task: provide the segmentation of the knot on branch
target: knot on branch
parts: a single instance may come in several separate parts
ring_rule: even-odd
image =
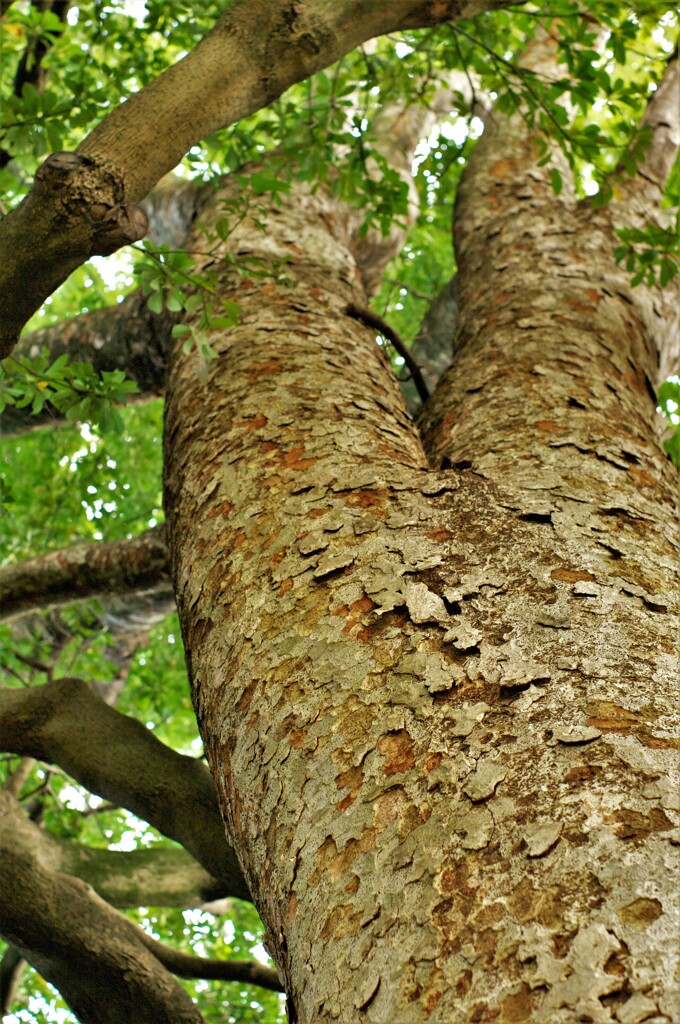
[[[110,206],[99,202],[90,208],[90,216],[95,228],[90,255],[108,256],[122,247],[142,239],[147,233],[149,226],[148,218],[141,207],[133,204]]]
[[[92,165],[93,161],[89,158],[73,152],[64,151],[50,154],[36,171],[35,182],[38,187],[47,191],[59,190],[70,184],[74,176],[83,169]]]

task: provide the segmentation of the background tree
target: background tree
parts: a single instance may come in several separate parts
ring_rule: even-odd
[[[59,282],[75,272],[28,326],[2,379],[8,432],[64,416],[76,426],[20,435],[4,455],[8,525],[0,580],[7,682],[0,698],[0,744],[6,752],[1,861],[4,1008],[10,1007],[25,957],[84,1020],[283,1020],[282,986],[291,1020],[672,1020],[671,736],[676,498],[677,479],[661,448],[655,389],[676,367],[672,201],[678,86],[671,11],[567,4],[508,11],[421,2],[227,3],[220,18],[147,1],[140,36],[124,6],[3,3],[2,38],[18,69],[9,83],[2,145],[7,214],[0,223],[3,346],[8,353],[24,321]],[[139,286],[122,301],[87,256],[110,253],[148,231],[149,240],[121,274]],[[58,1013],[59,997],[34,974],[23,976],[14,1020]],[[193,701],[211,772],[202,764],[172,597],[178,606]],[[160,509],[160,392],[165,392],[165,527]],[[253,899],[278,971],[239,957],[251,947],[264,959]],[[408,415],[387,354],[408,372]],[[187,152],[182,174],[145,193]],[[455,196],[456,278],[447,234]],[[122,410],[116,404],[136,387],[146,400]],[[422,375],[399,338],[415,339]],[[421,403],[455,352],[454,362],[420,412]],[[96,62],[109,53],[106,84]],[[672,412],[677,382],[663,392]]]

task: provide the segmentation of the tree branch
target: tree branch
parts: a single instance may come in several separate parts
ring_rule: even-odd
[[[657,206],[677,154],[680,141],[680,60],[677,47],[666,67],[663,77],[656,90],[651,96],[639,125],[639,129],[651,129],[652,141],[635,176],[631,178],[620,164],[613,173],[612,178],[621,201],[628,201],[634,217],[635,211],[632,207],[638,206],[637,220],[648,223],[650,216],[650,203],[653,208]]]
[[[195,49],[107,116],[72,154],[52,154],[39,169],[30,195],[0,222],[0,303],[4,309],[0,336],[0,359],[10,353],[23,325],[44,300],[78,266],[93,254],[107,255],[145,235],[149,223],[137,203],[202,137],[230,124],[270,103],[291,85],[327,66],[371,37],[400,29],[422,27],[480,13],[480,0],[390,0],[364,0],[363,4],[330,4],[325,0],[310,0],[296,5],[292,16],[289,0],[235,0]],[[489,0],[489,6],[504,6],[507,0]]]
[[[186,991],[176,982],[143,940],[140,929],[104,901],[86,884],[65,874],[51,870],[39,861],[24,825],[32,827],[8,793],[1,792],[0,804],[6,824],[0,832],[0,933],[50,982],[56,985],[82,1024],[127,1024],[135,1020],[143,1020],[149,1024],[201,1024],[202,1018]]]
[[[457,295],[457,278],[455,274],[442,288],[438,294],[429,304],[411,348],[410,353],[419,365],[429,391],[433,390],[444,372],[450,366],[454,353],[458,304]],[[412,379],[400,381],[409,411],[413,417],[419,413],[422,404],[415,383]]]
[[[134,401],[161,394],[164,388],[168,356],[172,343],[171,330],[177,318],[164,312],[154,313],[148,307],[147,296],[139,289],[129,295],[119,304],[96,310],[24,335],[15,349],[14,357],[31,359],[45,351],[51,363],[63,354],[71,361],[86,361],[98,372],[120,370],[138,384],[141,394]],[[178,248],[182,246],[193,223],[211,189],[203,183],[166,175],[140,205],[149,219],[148,239],[154,244]],[[0,433],[6,435],[52,423],[63,416],[47,403],[38,415],[31,414],[30,408],[7,407],[0,417]]]
[[[16,992],[26,961],[14,946],[9,945],[4,952],[0,961],[0,1016],[4,1018],[10,1011],[15,998]]]
[[[34,845],[42,863],[50,868],[79,878],[90,886],[111,905],[119,909],[143,906],[156,906],[186,908],[203,906],[225,896],[225,887],[201,867],[184,848],[158,846],[128,851],[115,851],[88,847],[76,842],[60,839],[35,826]]]
[[[16,97],[21,97],[26,84],[32,84],[38,93],[43,93],[48,72],[42,67],[43,59],[55,40],[61,33],[53,32],[50,34],[30,39],[19,61],[13,84],[13,92]],[[41,0],[36,4],[34,0],[32,4],[42,11],[51,10],[65,25],[68,12],[73,5],[73,0]],[[12,153],[0,147],[0,168],[4,168],[12,159]],[[0,17],[8,9],[12,0],[7,3],[3,2],[0,8]]]
[[[36,607],[45,607],[96,596],[100,594],[140,592],[156,589],[160,585],[167,584],[169,573],[165,528],[162,524],[131,539],[106,543],[78,545],[68,549],[52,552],[0,569],[0,620]]]
[[[346,314],[356,320],[377,331],[385,337],[403,359],[411,374],[415,386],[423,404],[427,401],[430,393],[419,366],[414,359],[406,345],[400,337],[383,318],[370,310],[350,304],[345,309]]]
[[[182,953],[155,940],[144,933],[143,941],[147,947],[168,970],[179,977],[211,980],[234,981],[256,985],[272,991],[280,992],[284,991],[276,971],[255,961],[224,961],[199,957]]]
[[[223,885],[227,893],[245,899],[250,897],[235,854],[227,844],[212,779],[206,766],[193,758],[180,755],[160,742],[139,722],[114,710],[102,701],[84,681],[76,679],[62,679],[45,685],[23,689],[0,688],[0,749],[56,764],[91,792],[128,809],[167,836],[183,845],[208,872]]]

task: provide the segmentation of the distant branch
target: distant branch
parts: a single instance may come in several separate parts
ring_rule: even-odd
[[[616,183],[616,191],[623,200],[633,201],[637,198],[641,207],[639,215],[644,223],[649,219],[649,204],[657,205],[676,157],[680,141],[680,58],[677,47],[666,67],[664,74],[657,88],[651,95],[638,129],[649,129],[652,133],[651,145],[639,163],[638,173],[633,177],[629,176],[621,165],[612,173]]]
[[[256,985],[272,991],[280,992],[284,990],[276,971],[266,967],[255,961],[234,961],[211,959],[184,954],[161,943],[144,934],[144,942],[147,947],[168,970],[179,977],[211,980],[234,981]]]
[[[167,582],[169,577],[168,555],[165,536],[165,528],[162,524],[131,539],[107,543],[81,544],[68,549],[52,552],[0,569],[0,619],[7,618],[35,607],[45,607],[97,596],[102,593],[126,593],[152,590]]]
[[[7,792],[0,794],[3,825],[0,834],[0,934],[51,983],[56,985],[82,1024],[127,1024],[131,1021],[162,1021],[166,1024],[201,1024],[202,1017],[189,996],[149,949],[139,928],[99,897],[88,885],[66,874],[52,870],[42,862],[34,846],[33,827]]]
[[[47,73],[41,62],[60,32],[52,32],[48,34],[30,38],[18,64],[13,85],[13,92],[16,97],[21,98],[25,84],[33,85],[38,93],[42,93],[44,89]],[[73,0],[41,0],[36,4],[34,0],[32,4],[42,11],[51,10],[65,26],[69,9],[73,6]],[[0,168],[4,167],[12,160],[12,153],[1,147],[0,152]],[[3,0],[0,4],[0,17],[4,14],[13,0]]]
[[[26,962],[17,949],[10,944],[5,950],[0,960],[0,1017],[4,1018],[10,1011],[15,998],[17,988]]]
[[[61,679],[45,685],[20,689],[0,688],[0,749],[58,765],[89,791],[128,809],[170,838],[182,844],[209,873],[222,884],[227,894],[250,899],[235,853],[227,844],[214,786],[208,768],[198,760],[179,754],[163,744],[141,723],[116,711],[99,698],[88,684],[78,679]]]

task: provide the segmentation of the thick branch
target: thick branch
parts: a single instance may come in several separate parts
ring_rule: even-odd
[[[22,326],[43,300],[78,266],[93,254],[108,254],[144,235],[149,224],[138,203],[159,179],[173,168],[192,145],[209,133],[230,124],[270,103],[290,86],[330,64],[370,37],[405,28],[415,28],[478,14],[489,7],[504,6],[504,0],[457,2],[450,0],[367,0],[330,4],[325,0],[305,0],[291,8],[289,0],[235,0],[195,50],[113,111],[80,145],[76,154],[54,154],[38,170],[36,184],[23,203],[4,218],[0,230],[0,301],[4,319],[0,336],[0,358],[10,354]]]
[[[8,793],[0,793],[0,802],[6,826],[0,831],[0,932],[47,980],[56,985],[83,1024],[127,1024],[135,1020],[144,1020],[148,1024],[200,1024],[202,1018],[187,993],[172,977],[144,942],[140,929],[108,905],[86,884],[69,876],[49,869],[40,862],[23,827],[24,822],[31,828]]]
[[[163,392],[174,317],[164,312],[157,314],[148,309],[147,296],[138,289],[119,304],[85,313],[72,319],[23,335],[14,352],[15,359],[32,358],[45,351],[51,363],[64,353],[72,361],[89,362],[96,372],[120,370],[137,383],[143,399]],[[181,248],[207,194],[205,184],[168,175],[149,194],[141,205],[149,220],[148,239],[155,244]],[[10,434],[51,423],[62,416],[47,403],[39,415],[33,415],[28,408],[7,407],[0,417],[0,434]]]
[[[35,829],[40,839],[41,861],[53,869],[79,878],[90,885],[100,896],[118,909],[143,906],[160,906],[185,908],[200,907],[224,896],[226,890],[182,848],[155,847],[124,852],[90,848],[74,842],[57,839],[44,830]]]
[[[178,754],[158,741],[140,722],[121,714],[103,702],[86,683],[77,679],[61,679],[37,688],[0,690],[0,749],[57,764],[91,792],[126,808],[184,846],[211,875],[222,883],[229,894],[248,899],[249,895],[234,853],[227,845],[211,776],[205,765],[195,759]]]
[[[0,961],[0,1016],[4,1017],[10,1010],[15,998],[17,988],[26,962],[17,949],[10,944],[5,950]]]
[[[620,166],[614,173],[617,193],[625,201],[640,206],[640,215],[644,223],[648,222],[650,214],[650,204],[657,206],[676,157],[680,143],[680,59],[677,48],[668,64],[660,84],[651,97],[639,125],[640,129],[651,129],[652,140],[636,175],[631,179]]]
[[[103,594],[149,591],[167,583],[169,568],[164,526],[160,525],[132,539],[107,543],[78,545],[68,549],[49,553],[0,569],[0,620],[33,608],[60,604]]]

